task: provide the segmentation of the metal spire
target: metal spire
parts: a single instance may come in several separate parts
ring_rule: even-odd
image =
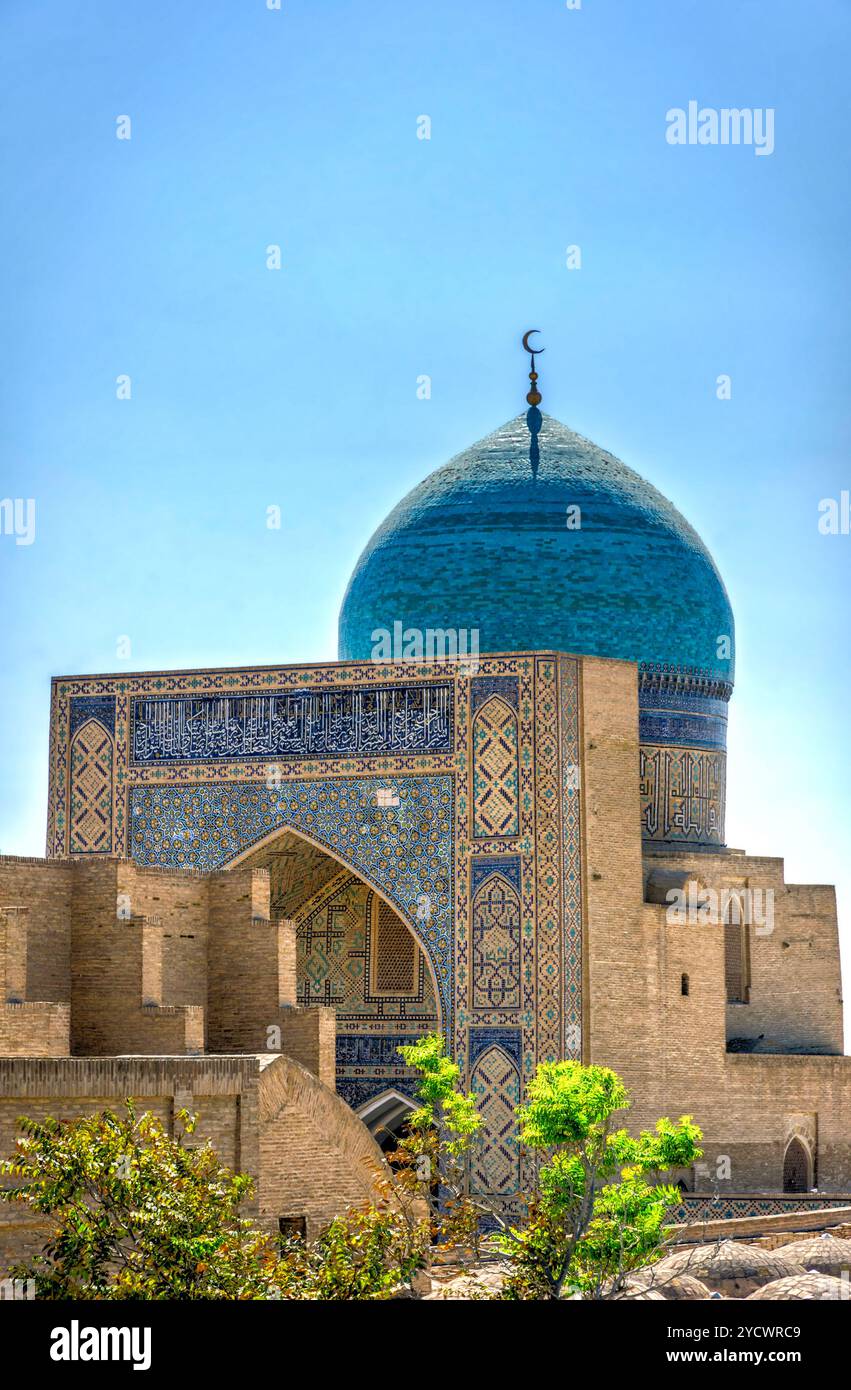
[[[529,346],[528,340],[531,335],[540,332],[533,329],[526,332],[523,337],[522,344],[531,357],[531,369],[529,373],[530,389],[527,394],[526,398],[530,408],[527,413],[526,420],[530,433],[530,462],[533,478],[537,476],[539,461],[538,436],[542,422],[542,416],[539,407],[542,397],[537,386],[538,377],[535,358],[546,349],[534,349]]]

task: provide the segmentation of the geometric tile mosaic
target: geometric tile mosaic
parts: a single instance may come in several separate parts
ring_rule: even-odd
[[[300,909],[296,917],[298,1003],[304,1006],[323,1004],[335,1007],[338,1027],[350,1021],[366,1025],[367,1021],[394,1023],[403,1032],[415,1022],[417,1034],[437,1028],[437,1010],[430,972],[408,926],[357,876],[343,870]],[[383,915],[392,915],[402,936],[398,945],[412,948],[413,983],[404,993],[379,989],[379,971],[393,968],[394,943],[375,941],[376,929]]]
[[[477,1009],[516,1009],[520,1007],[521,909],[519,890],[505,873],[506,860],[489,861],[490,873],[476,888],[472,908],[472,947],[473,987],[472,1008]],[[519,859],[507,863],[515,869],[514,879],[519,881]]]
[[[113,738],[115,730],[115,713],[116,697],[112,695],[101,695],[97,696],[78,696],[71,700],[70,705],[69,732],[72,739],[79,728],[91,718],[96,719]]]
[[[148,865],[221,869],[268,846],[274,900],[298,921],[300,989],[333,999],[338,1012],[338,1090],[355,1107],[389,1089],[411,1095],[413,1078],[394,1049],[439,1019],[466,1077],[484,1096],[487,1141],[478,1178],[503,1192],[523,1187],[522,1156],[511,1138],[514,1109],[539,1061],[578,1055],[581,1046],[582,904],[579,763],[579,663],[574,658],[522,653],[480,658],[476,675],[457,668],[375,664],[169,672],[56,680],[52,690],[48,855],[61,857],[83,842],[79,780],[84,749],[71,741],[97,712],[114,731],[111,784],[112,852]],[[392,914],[376,917],[376,902],[389,903],[420,943],[421,955],[400,939]],[[332,898],[346,882],[336,907],[349,914],[344,944]],[[96,798],[105,817],[110,799],[102,781]],[[335,856],[341,868],[329,874],[323,851]],[[478,732],[478,766],[474,767],[474,724]],[[277,857],[271,849],[279,832],[284,837]]]
[[[760,1194],[728,1195],[720,1192],[719,1195],[683,1194],[680,1203],[668,1210],[667,1219],[676,1224],[688,1224],[700,1221],[716,1221],[799,1213],[815,1210],[842,1208],[851,1205],[851,1195],[799,1194],[793,1197],[777,1194]]]
[[[110,853],[112,847],[113,745],[109,733],[96,719],[90,718],[76,731],[71,748],[70,850],[74,854]]]
[[[501,697],[493,695],[479,710],[475,717],[473,729],[474,783],[474,837],[479,838],[511,836],[518,834],[518,739],[517,716]]]
[[[398,779],[398,807],[377,806],[375,793],[382,780],[374,777],[336,778],[288,782],[285,786],[270,788],[255,782],[133,787],[130,798],[132,857],[141,864],[217,869],[229,864],[281,828],[293,827],[338,857],[387,895],[412,927],[432,961],[447,1018],[452,1014],[452,789],[450,777],[421,775]]]
[[[644,838],[721,845],[724,841],[724,812],[726,756],[722,751],[687,747],[641,744],[639,769],[642,827]]]
[[[515,1061],[500,1046],[492,1045],[478,1057],[471,1074],[471,1087],[484,1122],[474,1148],[471,1166],[471,1189],[474,1193],[487,1194],[497,1197],[509,1197],[517,1193],[520,1185],[520,1156],[515,1108],[520,1102],[520,1075]]]

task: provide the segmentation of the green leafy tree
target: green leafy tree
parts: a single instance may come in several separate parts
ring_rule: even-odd
[[[466,1190],[470,1152],[483,1123],[473,1095],[460,1089],[460,1069],[446,1054],[441,1034],[429,1034],[397,1049],[408,1065],[420,1074],[416,1089],[420,1105],[408,1118],[407,1133],[391,1156],[397,1173],[397,1187],[414,1195],[426,1204],[432,1239],[445,1243],[478,1248],[480,1221],[483,1213],[491,1209],[484,1204],[472,1200]]]
[[[263,1299],[275,1289],[279,1254],[271,1239],[238,1213],[253,1188],[250,1178],[225,1169],[208,1143],[192,1147],[184,1141],[195,1130],[196,1118],[180,1111],[181,1136],[172,1138],[157,1119],[147,1113],[138,1117],[129,1100],[124,1115],[107,1111],[70,1122],[22,1119],[15,1158],[0,1161],[0,1172],[13,1180],[0,1194],[5,1202],[19,1202],[53,1221],[53,1229],[39,1257],[13,1271],[17,1277],[34,1278],[37,1298],[55,1299]]]
[[[498,1204],[468,1194],[469,1163],[482,1126],[474,1095],[460,1089],[461,1070],[446,1054],[441,1036],[433,1033],[399,1049],[407,1064],[419,1073],[417,1092],[421,1105],[409,1119],[408,1133],[393,1156],[402,1186],[418,1192],[428,1203],[432,1238],[478,1250],[483,1216],[500,1229],[499,1247],[510,1259],[512,1272],[504,1294],[509,1298],[609,1297],[620,1291],[628,1274],[656,1260],[663,1251],[666,1212],[679,1198],[678,1190],[660,1180],[667,1171],[687,1166],[700,1156],[700,1132],[689,1117],[659,1120],[654,1132],[633,1137],[612,1118],[629,1107],[629,1096],[621,1079],[610,1069],[571,1062],[541,1064],[530,1085],[527,1104],[517,1108],[521,1144],[540,1160],[532,1166],[526,1221],[516,1226],[508,1225]]]
[[[502,1247],[514,1266],[504,1294],[510,1298],[610,1297],[621,1290],[628,1273],[652,1262],[663,1252],[666,1210],[679,1199],[678,1189],[661,1181],[666,1172],[687,1166],[700,1156],[700,1131],[688,1115],[675,1122],[660,1118],[654,1132],[642,1131],[636,1138],[613,1126],[613,1116],[629,1107],[629,1096],[621,1079],[608,1068],[569,1061],[541,1064],[530,1086],[528,1104],[517,1108],[522,1143],[548,1158],[539,1165],[527,1223],[503,1236]]]
[[[41,1255],[11,1271],[17,1278],[33,1278],[38,1299],[385,1299],[421,1265],[429,1234],[425,1223],[412,1218],[393,1198],[392,1185],[385,1181],[380,1205],[365,1204],[334,1220],[315,1242],[290,1242],[281,1252],[277,1241],[239,1213],[252,1192],[252,1180],[224,1168],[209,1143],[192,1146],[185,1141],[196,1129],[197,1117],[179,1112],[181,1133],[173,1138],[150,1113],[137,1117],[131,1101],[122,1115],[108,1111],[71,1122],[22,1120],[15,1158],[0,1161],[0,1171],[13,1181],[0,1194],[4,1202],[21,1202],[53,1223]]]
[[[394,1296],[423,1265],[428,1247],[428,1226],[422,1222],[411,1221],[399,1204],[391,1203],[381,1208],[371,1204],[356,1208],[331,1223],[315,1242],[291,1241],[285,1249],[278,1277],[279,1298],[330,1301],[349,1300],[382,1300]]]

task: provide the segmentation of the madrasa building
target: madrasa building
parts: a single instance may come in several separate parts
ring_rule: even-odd
[[[194,1109],[225,1162],[256,1176],[255,1216],[272,1228],[317,1230],[333,1213],[370,1193],[374,1166],[413,1104],[413,1079],[396,1050],[419,1035],[439,1029],[481,1106],[485,1131],[470,1172],[470,1187],[515,1208],[528,1186],[513,1113],[539,1063],[569,1057],[612,1067],[633,1094],[630,1127],[689,1112],[704,1130],[704,1161],[679,1176],[684,1204],[720,1215],[848,1203],[851,1190],[851,1059],[845,1057],[835,890],[785,882],[783,861],[725,845],[726,727],[734,683],[734,620],[724,584],[702,539],[666,498],[617,458],[541,412],[534,357],[528,410],[431,473],[381,523],[355,566],[341,609],[336,663],[64,676],[52,681],[47,857],[0,859],[0,1148],[10,1153],[18,1114],[75,1116],[133,1099],[174,1126],[180,1108]],[[0,1210],[0,1264],[39,1240],[26,1212]]]

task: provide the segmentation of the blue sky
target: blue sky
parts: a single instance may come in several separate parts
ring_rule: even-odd
[[[731,713],[728,843],[785,858],[790,881],[837,882],[851,949],[849,740],[851,536],[819,534],[818,502],[850,488],[847,72],[851,23],[847,0],[585,0],[573,11],[560,0],[428,0],[282,0],[279,12],[260,0],[5,1],[2,17],[2,128],[0,496],[37,499],[37,539],[27,547],[0,535],[4,659],[0,673],[0,850],[43,852],[51,674],[334,658],[338,604],[362,544],[395,501],[434,466],[524,408],[523,329],[541,327],[543,408],[622,457],[670,496],[706,539],[727,582],[738,623],[738,680]],[[666,111],[689,104],[775,109],[775,152],[760,158],[752,147],[672,147],[666,140]],[[266,246],[281,245],[282,269],[266,269]],[[582,270],[566,269],[566,246],[581,246]],[[432,376],[431,400],[416,398],[418,375]],[[119,375],[131,376],[132,399],[115,398]],[[717,400],[716,379],[731,376],[732,399]],[[117,117],[130,116],[132,139],[116,139]],[[431,140],[416,139],[418,116],[431,117]],[[281,506],[281,530],[266,528],[268,506]]]

